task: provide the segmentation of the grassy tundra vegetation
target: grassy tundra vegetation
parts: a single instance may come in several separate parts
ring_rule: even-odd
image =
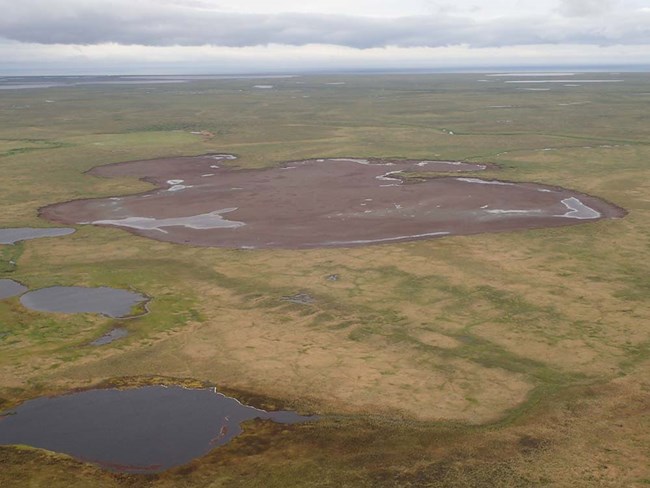
[[[237,153],[242,167],[268,167],[292,159],[345,156],[450,159],[498,163],[502,169],[485,176],[558,185],[599,196],[629,210],[626,218],[570,227],[458,237],[346,249],[256,251],[200,248],[157,242],[119,230],[79,225],[76,234],[0,247],[0,278],[13,278],[33,288],[55,285],[111,286],[134,289],[153,297],[148,315],[128,320],[27,311],[16,298],[0,301],[0,410],[34,397],[104,384],[179,383],[211,384],[255,405],[288,407],[325,416],[317,423],[287,426],[258,421],[247,424],[244,435],[187,466],[148,476],[115,475],[57,454],[24,447],[0,447],[1,487],[334,486],[502,486],[633,487],[650,483],[650,74],[579,75],[588,78],[622,78],[625,82],[574,86],[551,84],[549,91],[528,91],[495,77],[480,83],[481,75],[307,77],[272,80],[273,89],[254,89],[257,80],[218,80],[169,85],[93,86],[0,92],[1,226],[47,226],[37,215],[40,206],[71,199],[128,194],[150,189],[150,184],[131,179],[102,179],[82,174],[93,166],[136,159],[221,152]],[[86,345],[117,325],[129,329],[129,337],[100,348]],[[282,302],[281,296],[306,291],[317,300],[309,306]]]

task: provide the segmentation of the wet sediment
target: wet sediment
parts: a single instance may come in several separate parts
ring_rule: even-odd
[[[94,168],[89,174],[105,177],[132,176],[156,184],[157,190],[131,196],[80,200],[51,205],[41,209],[41,215],[51,221],[67,224],[89,224],[119,228],[157,240],[202,246],[248,249],[341,247],[398,242],[448,236],[572,225],[625,216],[624,210],[596,197],[549,185],[482,179],[475,175],[487,169],[496,169],[493,165],[454,161],[342,158],[315,159],[289,162],[273,169],[233,169],[234,154],[210,155],[127,162]],[[406,181],[409,174],[428,175],[419,182]]]

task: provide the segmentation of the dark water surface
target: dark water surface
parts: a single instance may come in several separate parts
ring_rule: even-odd
[[[125,290],[106,287],[91,288],[79,287],[66,287],[56,286],[28,292],[19,299],[24,306],[33,310],[49,312],[78,313],[97,313],[116,318],[129,316],[134,306],[147,301],[146,297],[138,293]]]
[[[205,454],[216,447],[224,444],[242,432],[241,422],[256,418],[266,419],[285,424],[299,423],[317,419],[287,411],[269,412],[244,405],[211,389],[187,389],[180,387],[151,386],[125,390],[93,390],[56,397],[44,397],[29,401],[10,411],[0,414],[0,445],[22,444],[68,454],[83,461],[94,463],[111,470],[134,473],[157,472],[186,463]]]
[[[0,244],[12,244],[21,241],[46,237],[55,237],[67,235],[74,233],[76,229],[70,228],[4,228],[0,230]]]
[[[126,329],[118,327],[113,329],[107,333],[95,340],[90,343],[91,346],[101,346],[109,344],[117,340],[128,336],[128,332]]]
[[[21,284],[13,280],[9,279],[0,279],[0,300],[11,297],[19,295],[27,291],[29,289]]]

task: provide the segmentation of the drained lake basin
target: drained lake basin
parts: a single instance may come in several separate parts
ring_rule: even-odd
[[[169,158],[120,163],[94,168],[89,174],[104,177],[136,177],[157,185],[156,190],[132,196],[80,200],[51,205],[40,210],[43,217],[62,224],[88,224],[113,227],[158,240],[204,246],[250,249],[340,247],[397,242],[446,236],[572,225],[625,216],[625,210],[595,197],[554,186],[477,178],[476,174],[495,167],[485,164],[453,161],[341,158],[313,159],[289,162],[270,169],[239,169],[231,167],[236,156],[228,154],[211,154],[203,156]],[[408,178],[408,174],[419,175],[418,179]]]
[[[134,307],[148,301],[147,297],[136,292],[106,287],[89,288],[83,287],[71,287],[56,286],[28,292],[21,297],[20,302],[27,308],[38,311],[68,313],[96,313],[115,318],[130,316]]]
[[[290,411],[269,412],[241,404],[238,400],[223,395],[212,389],[189,389],[178,387],[150,386],[124,390],[112,389],[92,390],[61,396],[34,399],[0,415],[0,445],[27,445],[70,455],[78,459],[115,471],[138,473],[157,472],[187,463],[226,443],[242,432],[241,422],[254,419],[269,419],[277,423],[291,424],[315,420],[316,417],[302,416]]]

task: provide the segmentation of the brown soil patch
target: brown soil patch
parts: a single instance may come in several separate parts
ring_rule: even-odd
[[[236,157],[226,154],[126,162],[95,168],[90,173],[97,176],[111,177],[128,176],[137,177],[155,184],[159,189],[133,196],[81,200],[52,205],[41,209],[41,215],[50,220],[67,224],[90,224],[118,227],[153,239],[202,246],[238,248],[293,248],[340,247],[404,241],[434,237],[570,225],[626,215],[623,210],[597,198],[560,188],[531,183],[518,183],[453,176],[438,177],[408,184],[400,178],[405,173],[474,172],[486,169],[486,165],[461,162],[338,158],[290,162],[276,168],[248,170],[223,167],[223,161],[233,161]]]

